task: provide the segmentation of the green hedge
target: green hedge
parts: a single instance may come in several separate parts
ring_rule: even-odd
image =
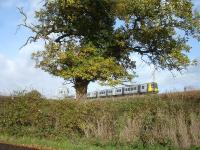
[[[45,99],[38,95],[26,95],[18,96],[13,99],[0,98],[0,132],[11,135],[20,136],[26,136],[55,139],[64,137],[69,139],[82,138],[93,140],[97,140],[101,143],[113,143],[114,145],[121,144],[131,144],[139,142],[144,144],[175,145],[185,149],[193,146],[200,147],[200,91],[194,92],[180,93],[157,95],[150,95],[133,97],[117,98],[82,101],[66,100],[54,101]]]

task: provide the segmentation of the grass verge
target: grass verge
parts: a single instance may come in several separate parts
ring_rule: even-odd
[[[141,144],[143,143],[137,143],[126,145],[113,145],[111,144],[103,145],[99,143],[97,142],[99,141],[85,141],[84,139],[80,139],[76,141],[72,140],[64,139],[54,140],[42,139],[38,138],[28,137],[22,136],[24,137],[18,137],[6,135],[4,134],[5,135],[0,135],[0,142],[3,143],[22,146],[28,147],[32,147],[36,148],[40,150],[87,150],[85,149],[90,150],[147,150],[145,149],[152,150],[178,150],[177,148],[168,146],[169,147],[158,145],[151,145],[145,146]]]

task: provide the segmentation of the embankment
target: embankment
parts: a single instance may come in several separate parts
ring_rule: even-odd
[[[173,93],[158,95],[151,95],[139,96],[131,98],[126,98],[102,100],[75,101],[69,100],[55,101],[51,101],[38,97],[33,97],[30,95],[16,97],[14,100],[6,100],[5,96],[0,102],[0,133],[18,136],[29,136],[33,137],[54,139],[59,138],[67,138],[71,139],[80,138],[88,139],[88,141],[96,139],[101,143],[111,143],[115,145],[139,143],[146,145],[150,145],[159,144],[165,146],[173,145],[182,148],[200,147],[200,91],[192,91],[194,92],[178,93]]]

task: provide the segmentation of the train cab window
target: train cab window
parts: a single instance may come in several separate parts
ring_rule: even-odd
[[[157,83],[154,83],[154,88],[158,88],[158,87]]]
[[[144,89],[144,86],[142,86],[142,89]]]

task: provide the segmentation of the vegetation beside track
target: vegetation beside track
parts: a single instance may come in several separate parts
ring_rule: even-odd
[[[103,99],[83,101],[66,100],[54,101],[45,99],[39,94],[30,93],[18,95],[13,99],[9,97],[0,97],[0,125],[1,141],[7,137],[7,141],[11,137],[13,143],[18,143],[18,139],[24,144],[27,138],[28,144],[32,144],[31,141],[35,145],[48,145],[51,147],[65,149],[63,146],[52,146],[55,145],[73,146],[68,149],[80,149],[81,146],[90,149],[143,149],[147,148],[168,149],[198,148],[200,144],[200,91],[191,91],[193,92],[179,93],[171,93],[159,95],[150,95],[112,99]],[[42,144],[38,141],[43,141],[46,141]],[[49,144],[48,142],[53,143],[55,144]]]

